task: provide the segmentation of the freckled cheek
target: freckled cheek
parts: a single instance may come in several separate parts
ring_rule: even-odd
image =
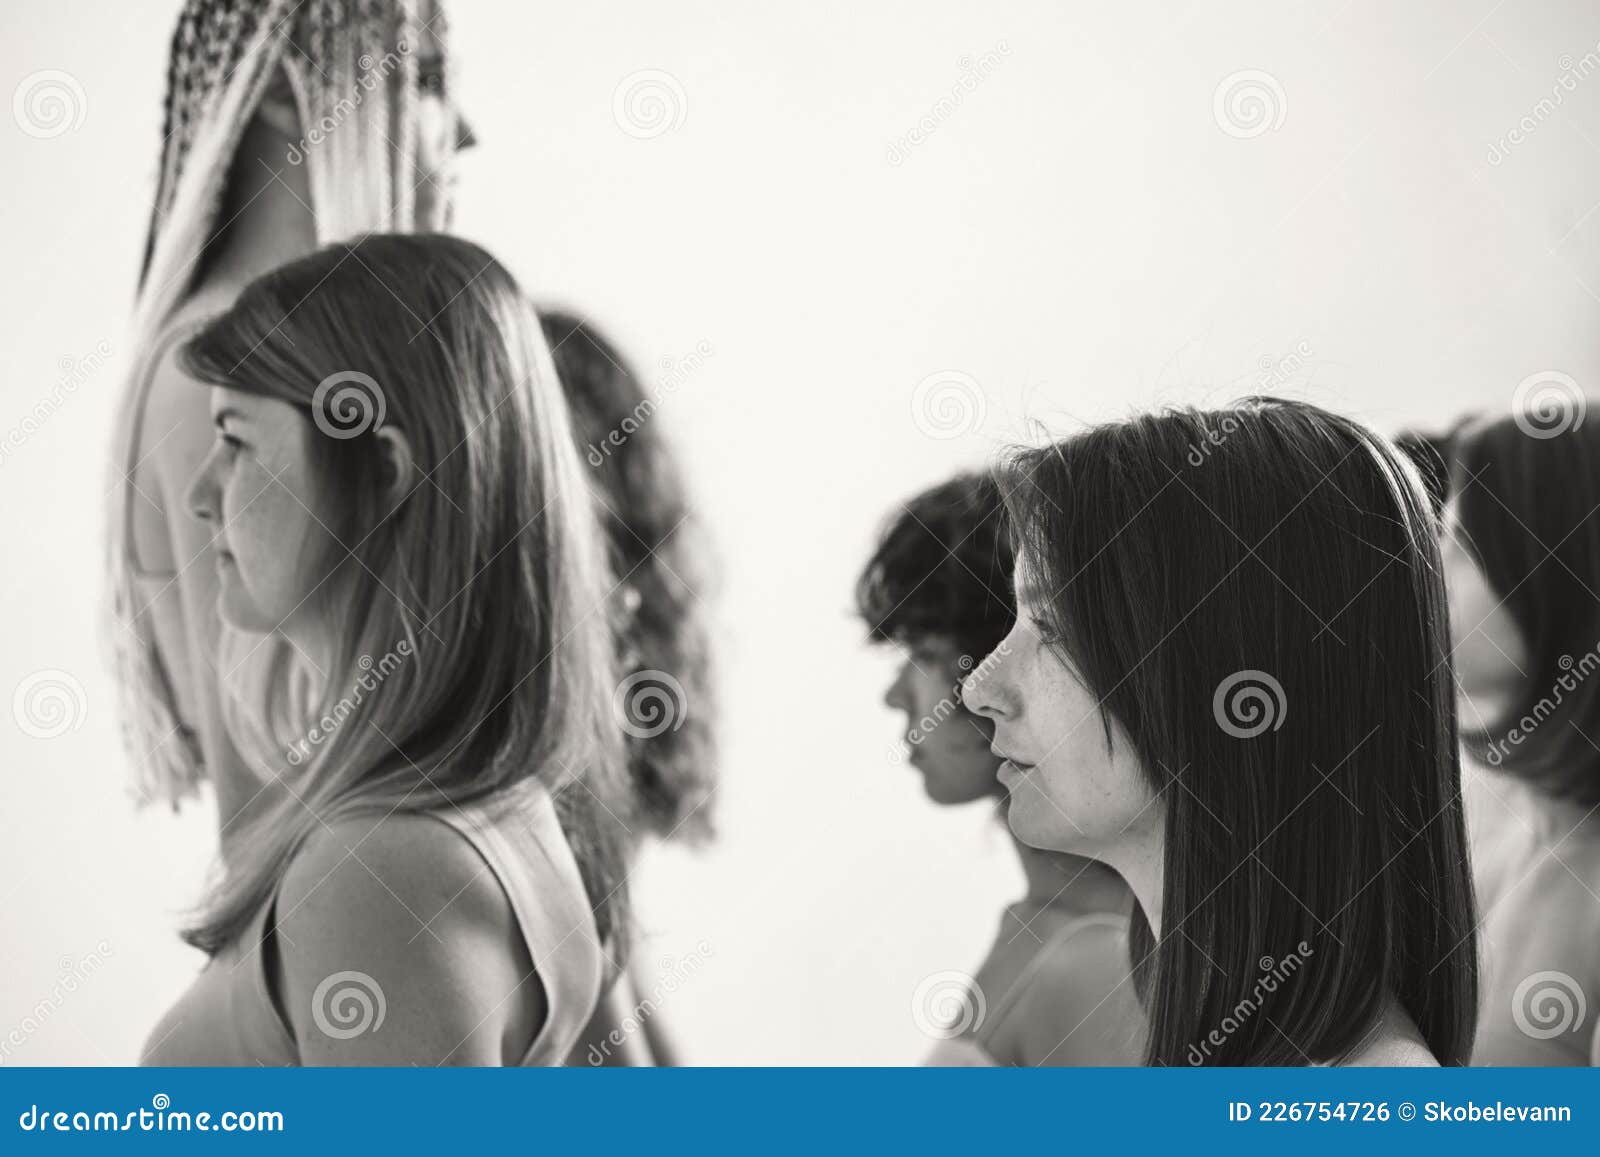
[[[270,474],[259,470],[241,471],[228,490],[226,504],[230,521],[227,538],[245,584],[257,595],[265,610],[283,610],[278,604],[293,605],[302,593],[303,577],[298,572],[309,537],[309,529],[316,526],[296,500],[280,483],[273,482]]]

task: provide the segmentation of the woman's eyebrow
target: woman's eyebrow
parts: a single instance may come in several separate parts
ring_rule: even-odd
[[[212,420],[214,425],[220,428],[230,420],[238,422],[244,421],[244,416],[242,412],[231,407],[224,407],[213,414]]]

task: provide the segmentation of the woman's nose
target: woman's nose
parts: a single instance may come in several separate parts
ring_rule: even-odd
[[[192,516],[204,522],[214,522],[218,516],[217,490],[212,474],[212,468],[215,458],[215,452],[209,454],[191,483],[185,496],[185,505]]]
[[[900,668],[894,681],[887,690],[884,696],[884,704],[892,710],[908,710],[909,701],[906,686],[908,676],[907,671],[908,663]]]
[[[993,719],[1001,719],[1013,713],[1010,706],[1017,701],[1010,689],[1011,671],[1011,635],[1006,635],[969,676],[962,680],[962,702],[971,713]]]
[[[1003,713],[1000,698],[993,692],[1000,674],[997,663],[980,669],[965,677],[961,682],[963,704],[970,712],[990,718],[999,718]]]

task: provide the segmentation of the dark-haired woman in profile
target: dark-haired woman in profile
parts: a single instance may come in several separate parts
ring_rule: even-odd
[[[906,715],[908,761],[920,775],[928,798],[944,807],[983,802],[1004,812],[1006,791],[995,776],[1000,762],[990,749],[992,724],[960,706],[959,686],[964,675],[981,679],[1014,623],[1012,551],[1002,495],[991,474],[963,473],[909,499],[891,517],[857,583],[856,603],[873,642],[897,644],[905,657],[884,701]],[[1044,852],[1012,840],[1025,885],[1024,895],[1003,909],[991,947],[975,977],[956,974],[955,1023],[924,1027],[936,1040],[924,1063],[938,1067],[1037,1066],[1106,1066],[1139,1064],[1143,1049],[1142,1019],[1129,975],[1128,928],[1133,898],[1125,882],[1105,864],[1084,857]]]
[[[1127,879],[1142,910],[1132,932],[1134,973],[1151,1023],[1147,1062],[1162,1065],[1424,1065],[1465,1063],[1471,1048],[1476,995],[1472,896],[1461,807],[1446,605],[1433,517],[1416,471],[1392,446],[1358,423],[1308,404],[1260,397],[1217,411],[1180,410],[1102,426],[1018,456],[1001,476],[1018,536],[1018,619],[1005,656],[966,692],[972,708],[993,719],[1013,831],[1028,844],[1100,858]],[[1191,448],[1209,444],[1195,466]]]
[[[568,311],[540,309],[541,321],[572,416],[574,435],[588,465],[591,489],[598,501],[617,589],[613,591],[618,674],[623,681],[617,701],[624,730],[634,814],[646,835],[662,841],[698,845],[712,838],[717,766],[710,633],[704,601],[714,580],[708,547],[666,431],[652,419],[657,405],[618,348],[590,320]],[[598,1065],[672,1065],[677,1053],[654,1000],[638,998],[650,976],[622,973],[603,999],[570,1063]]]
[[[1474,845],[1485,981],[1473,1062],[1490,1065],[1600,1065],[1600,447],[1600,425],[1593,422],[1548,429],[1525,417],[1474,420],[1458,429],[1451,442],[1451,497],[1446,509],[1443,552],[1450,597],[1463,745],[1470,758],[1468,802]]]

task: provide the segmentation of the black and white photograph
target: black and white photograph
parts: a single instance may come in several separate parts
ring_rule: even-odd
[[[1600,14],[1593,0],[1370,0],[744,4],[471,0],[13,0],[0,15],[4,256],[0,390],[0,1070],[549,1067],[747,1069],[1438,1069],[1600,1067],[1600,407]],[[988,1118],[997,1086],[940,1084],[940,1113]]]

